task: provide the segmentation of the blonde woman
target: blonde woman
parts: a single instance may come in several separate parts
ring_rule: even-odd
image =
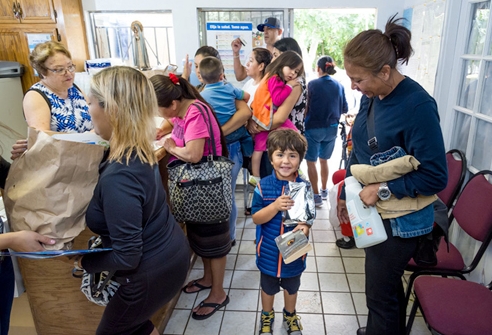
[[[90,229],[101,236],[105,247],[111,247],[113,251],[96,255],[86,255],[75,263],[90,273],[116,269],[115,280],[122,284],[107,306],[97,330],[96,334],[124,334],[155,335],[159,333],[149,319],[159,308],[165,304],[179,291],[186,277],[190,257],[188,244],[183,232],[170,212],[152,146],[155,133],[154,117],[157,113],[157,102],[153,87],[142,73],[130,67],[111,67],[98,73],[93,77],[89,97],[89,109],[96,133],[110,142],[110,147],[100,165],[100,176],[86,214],[87,223]]]

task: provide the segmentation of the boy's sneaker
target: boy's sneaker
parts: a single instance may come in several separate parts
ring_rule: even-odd
[[[322,200],[327,200],[328,198],[328,191],[326,188],[325,190],[321,189],[321,196]]]
[[[275,316],[274,314],[274,310],[272,309],[273,310],[266,314],[262,311],[261,315],[260,328],[259,335],[273,335],[273,324]]]
[[[314,194],[314,198],[315,206],[317,207],[321,207],[323,203],[323,201],[320,195],[318,194]]]
[[[284,327],[289,335],[302,335],[301,329],[302,330],[303,329],[301,324],[300,321],[301,318],[294,312],[291,316],[287,316],[285,311],[284,309],[283,316],[283,323]]]
[[[249,184],[254,187],[256,187],[261,178],[260,177],[256,177],[252,175],[251,175],[249,180]]]

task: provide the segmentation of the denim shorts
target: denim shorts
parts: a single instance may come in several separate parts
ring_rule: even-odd
[[[279,278],[275,277],[262,273],[261,272],[261,277],[260,281],[261,289],[268,295],[274,295],[279,292],[281,286],[285,290],[291,295],[295,294],[299,289],[300,285],[300,281],[301,275],[295,277],[287,278]]]
[[[333,152],[336,140],[338,128],[338,123],[336,126],[332,126],[325,128],[306,129],[305,134],[306,139],[308,143],[308,146],[305,158],[308,161],[315,162],[318,158],[326,160],[330,158]]]

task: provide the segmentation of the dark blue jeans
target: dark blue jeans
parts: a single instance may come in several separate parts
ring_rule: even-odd
[[[398,335],[405,334],[406,308],[406,304],[402,278],[405,267],[414,254],[417,247],[418,237],[407,238],[393,237],[389,220],[383,220],[388,239],[380,244],[365,249],[366,256],[365,261],[365,279],[366,303],[369,310],[366,335]]]
[[[15,281],[14,272],[12,264],[12,261],[10,257],[5,257],[0,264],[0,335],[8,335],[10,321],[10,317],[14,294],[14,289]]]

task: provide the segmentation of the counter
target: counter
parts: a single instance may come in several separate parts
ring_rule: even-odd
[[[20,267],[31,309],[36,330],[38,335],[65,335],[69,334],[86,335],[94,335],[105,308],[89,302],[80,291],[81,279],[72,277],[71,273],[73,266],[55,259],[36,260],[26,259],[19,259]],[[161,334],[164,330],[179,297],[179,293],[167,304],[154,314],[151,320]],[[168,158],[164,149],[160,148],[156,152],[160,161],[159,166],[164,186],[167,192],[167,171],[166,166]],[[89,238],[94,235],[87,227],[74,241],[73,249],[85,249]]]

